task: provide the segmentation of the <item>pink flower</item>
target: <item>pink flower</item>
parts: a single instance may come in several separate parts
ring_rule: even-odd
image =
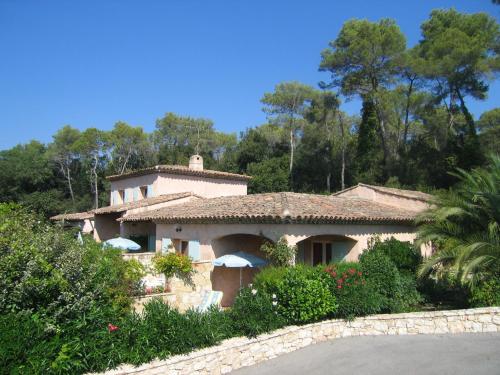
[[[119,327],[114,325],[110,323],[108,325],[108,330],[109,332],[113,332],[119,329]]]

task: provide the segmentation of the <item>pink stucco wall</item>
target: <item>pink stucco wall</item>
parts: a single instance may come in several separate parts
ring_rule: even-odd
[[[161,238],[175,238],[187,240],[199,240],[201,247],[201,259],[210,260],[220,256],[213,250],[213,241],[225,236],[236,234],[252,234],[268,238],[276,242],[283,235],[292,246],[312,236],[329,235],[345,236],[356,242],[345,260],[356,260],[360,253],[367,248],[368,240],[376,234],[383,240],[393,236],[399,240],[414,242],[416,235],[416,228],[412,226],[396,225],[326,224],[203,224],[186,224],[182,225],[166,224],[158,224],[156,230],[157,250],[161,249]],[[176,227],[181,227],[181,231],[176,233]],[[423,248],[423,252],[429,251]]]
[[[188,191],[207,198],[236,195],[247,195],[247,181],[217,179],[185,175],[187,176],[180,175],[160,173],[154,187],[156,194],[167,194],[184,192]]]
[[[127,178],[111,182],[110,203],[113,192],[121,190],[128,190],[129,201],[133,199],[133,192],[135,188],[143,186],[153,185],[154,196],[185,192],[191,192],[202,197],[210,198],[212,197],[236,195],[247,195],[247,181],[219,179],[185,175],[162,173],[156,174],[152,174]],[[124,203],[120,198],[112,204],[119,204]],[[139,196],[139,199],[144,198]]]
[[[118,237],[120,233],[120,224],[117,220],[120,216],[120,214],[108,214],[104,215],[96,215],[94,222],[95,222],[94,239],[99,242],[105,241],[112,238]]]

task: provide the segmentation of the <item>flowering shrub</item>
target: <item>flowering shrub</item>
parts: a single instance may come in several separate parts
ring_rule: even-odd
[[[254,287],[241,289],[232,306],[229,312],[234,332],[241,335],[245,335],[251,337],[283,327],[286,323],[282,317],[278,313],[276,295],[269,294],[265,289]]]
[[[329,277],[329,284],[331,293],[335,295],[338,306],[335,316],[343,318],[351,319],[357,316],[362,316],[379,312],[381,307],[380,304],[380,295],[371,285],[367,283],[364,276],[359,263],[349,262],[340,262],[342,263],[332,264],[327,266],[324,271]]]

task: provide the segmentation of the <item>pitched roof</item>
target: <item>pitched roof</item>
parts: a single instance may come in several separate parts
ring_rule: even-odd
[[[113,175],[105,177],[110,181],[114,181],[135,176],[145,175],[157,173],[165,173],[183,175],[187,175],[198,176],[217,179],[247,181],[251,179],[250,176],[225,172],[212,170],[196,170],[185,166],[177,165],[158,165],[133,171],[119,175]]]
[[[116,205],[106,206],[93,210],[94,214],[105,214],[123,212],[132,209],[134,209],[171,201],[192,196],[196,196],[191,192],[181,192],[183,193],[166,194],[140,200]]]
[[[94,217],[94,215],[93,211],[88,211],[84,212],[74,213],[69,213],[61,214],[50,217],[50,220],[57,221],[63,221],[61,220],[70,221],[81,221],[86,219],[90,219]]]
[[[412,222],[417,213],[356,197],[337,197],[320,195],[293,193],[285,193],[273,193],[211,198],[177,205],[175,210],[164,208],[136,214],[129,215],[119,220],[126,221],[155,221],[169,223],[328,223],[351,222]]]
[[[406,198],[418,200],[426,202],[430,202],[433,198],[432,195],[418,191],[401,189],[370,185],[362,183],[358,183],[357,185],[350,187],[332,194],[334,196],[338,195],[356,188],[360,186],[369,188],[382,193],[398,196]]]

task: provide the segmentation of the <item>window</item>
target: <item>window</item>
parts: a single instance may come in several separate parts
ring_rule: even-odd
[[[120,198],[122,204],[123,203],[125,202],[125,191],[123,190],[118,190],[118,195]],[[120,202],[115,202],[115,204],[119,204]]]
[[[147,186],[141,186],[140,189],[140,199],[144,199],[148,197],[147,192],[148,189]]]
[[[312,242],[312,265],[323,264],[327,264],[333,261],[333,257],[332,251],[333,247],[331,242]]]
[[[189,255],[189,242],[187,241],[181,241],[180,246],[180,254],[187,256]]]

